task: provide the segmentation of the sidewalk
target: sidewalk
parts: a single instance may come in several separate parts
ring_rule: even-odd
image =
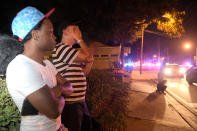
[[[154,75],[158,73],[152,73],[149,71],[145,72],[141,75],[140,76],[139,71],[134,70],[131,77],[132,77],[130,95],[130,102],[128,106],[129,110],[129,112],[127,120],[127,130],[125,131],[193,131],[193,129],[189,127],[187,123],[182,119],[180,115],[176,112],[173,109],[168,103],[166,99],[165,95],[155,93],[155,86],[150,83],[150,79],[155,81],[157,77],[158,76]],[[151,73],[152,75],[149,74]]]
[[[139,70],[133,70],[132,74],[131,75],[131,79],[134,80],[151,80],[149,79],[153,80],[157,80],[157,78],[158,76],[157,77],[158,70],[155,70],[151,71],[153,70],[149,71],[142,71],[142,73],[141,75]]]
[[[158,81],[157,76],[158,78],[157,73],[158,75],[158,70],[150,71],[152,70],[146,71],[142,71],[142,72],[141,76],[139,70],[134,70],[130,76],[130,80],[146,81],[150,81],[150,79],[153,83],[157,83]],[[192,112],[197,115],[197,104],[195,103],[189,103],[182,99],[177,95],[171,91],[172,90],[167,89],[167,92],[172,96],[178,101],[181,103]],[[143,88],[144,91],[147,92],[146,88]],[[143,87],[138,87],[141,88]],[[135,89],[138,90],[140,89]]]

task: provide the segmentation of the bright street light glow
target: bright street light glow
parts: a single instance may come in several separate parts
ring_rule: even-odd
[[[186,50],[187,49],[191,48],[191,44],[190,43],[186,43],[185,46]]]
[[[156,58],[158,56],[154,54],[153,57]]]

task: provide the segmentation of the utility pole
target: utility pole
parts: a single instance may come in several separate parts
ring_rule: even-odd
[[[168,50],[168,46],[166,49],[166,58],[168,59],[166,59],[169,64],[169,57]]]
[[[196,50],[195,61],[195,66],[197,66],[197,48],[196,46]]]
[[[160,62],[160,38],[158,36],[158,62]]]
[[[138,56],[139,58],[138,51],[138,47],[137,50],[137,61],[139,60]]]
[[[142,64],[143,60],[142,62],[143,56],[143,44],[144,30],[144,26],[142,29],[142,35],[141,44],[141,48],[140,61],[140,76],[142,73]]]

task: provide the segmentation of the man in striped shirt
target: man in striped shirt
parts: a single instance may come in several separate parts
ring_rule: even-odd
[[[70,96],[65,98],[65,102],[66,104],[62,113],[62,122],[69,130],[70,131],[81,131],[81,127],[83,118],[84,118],[84,114],[89,116],[89,114],[85,100],[86,90],[87,86],[86,79],[85,75],[88,74],[91,68],[93,61],[93,57],[91,54],[89,49],[86,44],[82,39],[82,35],[80,30],[79,27],[74,24],[70,22],[63,22],[60,27],[59,30],[59,34],[61,41],[61,43],[57,44],[52,53],[52,61],[59,73],[72,84],[74,91]],[[71,46],[76,43],[80,44],[81,49],[76,49]],[[85,66],[82,68],[81,64],[85,62]]]

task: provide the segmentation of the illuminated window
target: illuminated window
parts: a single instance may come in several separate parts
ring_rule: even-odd
[[[112,54],[111,57],[117,57],[119,55],[115,54]]]
[[[94,57],[99,57],[99,55],[94,55]]]
[[[101,55],[101,57],[109,57],[109,55]]]

